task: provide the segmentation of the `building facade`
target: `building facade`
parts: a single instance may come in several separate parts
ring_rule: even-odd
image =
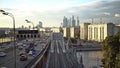
[[[68,21],[67,17],[64,16],[63,21],[63,27],[67,27],[68,25]]]
[[[107,36],[111,36],[117,33],[119,29],[119,27],[114,25],[113,23],[96,23],[88,25],[88,40],[99,41],[100,42],[104,40]]]
[[[23,39],[36,38],[40,38],[40,34],[38,30],[18,30],[16,36],[17,39]]]
[[[88,40],[88,25],[90,25],[90,23],[80,23],[80,39],[87,40]]]
[[[79,17],[77,15],[77,22],[76,26],[79,26]]]
[[[9,34],[10,32],[10,28],[0,28],[0,34]]]
[[[80,34],[80,27],[79,26],[77,27],[70,27],[70,37],[73,38],[78,38],[78,37]]]
[[[43,25],[41,21],[40,20],[38,26],[39,28],[43,27]]]
[[[76,26],[74,16],[72,16],[72,19],[71,26],[74,27]]]
[[[60,28],[58,27],[52,27],[51,30],[53,32],[60,32]]]
[[[70,36],[70,27],[64,27],[63,30],[63,36],[69,38]]]

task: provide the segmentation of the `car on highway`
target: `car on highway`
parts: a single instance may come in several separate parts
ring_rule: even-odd
[[[21,50],[23,49],[23,46],[18,46],[18,49]]]
[[[22,54],[21,56],[20,54],[20,61],[24,61],[28,59],[27,55],[26,54]]]
[[[24,44],[21,46],[25,47],[28,45]]]
[[[26,54],[24,51],[20,51],[19,54],[19,56]]]
[[[0,52],[0,57],[5,57],[6,55],[6,53],[4,52]]]
[[[9,46],[4,45],[3,47],[3,44],[0,48],[5,50],[9,49]]]
[[[21,42],[16,42],[16,46],[18,49],[18,47],[23,45],[23,43]]]
[[[0,48],[0,52],[4,52],[5,50],[6,49]]]

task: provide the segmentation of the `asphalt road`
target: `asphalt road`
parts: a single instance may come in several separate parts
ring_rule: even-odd
[[[0,68],[3,67],[10,68],[14,68],[14,61],[13,52],[12,45],[14,44],[10,43],[9,46],[10,44],[10,48],[5,51],[7,55],[8,56],[2,57],[0,57]],[[19,54],[20,50],[16,49],[16,68],[24,68],[24,66],[28,64],[34,57],[35,56],[28,56],[28,60],[24,61],[20,61],[19,58],[20,58]],[[36,47],[35,48],[38,54],[40,52],[42,47],[40,47],[42,46],[38,43]],[[39,42],[41,41],[36,41]]]
[[[68,51],[70,52],[67,51],[63,42],[64,40],[63,41],[63,36],[59,33],[53,33],[51,39],[51,43],[49,52],[48,57],[47,64],[46,62],[46,67],[44,68],[83,68],[79,66],[76,58],[78,58],[73,54],[75,53]]]

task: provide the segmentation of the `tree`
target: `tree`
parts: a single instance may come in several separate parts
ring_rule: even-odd
[[[60,26],[60,31],[63,35],[63,31],[64,32],[62,28]]]
[[[104,68],[118,68],[117,65],[118,61],[117,63],[118,59],[115,58],[119,58],[116,56],[119,54],[120,44],[119,38],[120,39],[118,36],[119,35],[115,35],[113,36],[106,37],[106,38],[103,42],[102,49],[103,47],[104,54],[103,55],[104,59],[103,64]]]

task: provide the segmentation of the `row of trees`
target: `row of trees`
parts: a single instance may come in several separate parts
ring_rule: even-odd
[[[120,31],[115,35],[107,37],[106,38],[103,42],[103,45],[102,46],[104,54],[103,55],[104,59],[102,60],[103,64],[103,67],[106,68],[120,68]]]

